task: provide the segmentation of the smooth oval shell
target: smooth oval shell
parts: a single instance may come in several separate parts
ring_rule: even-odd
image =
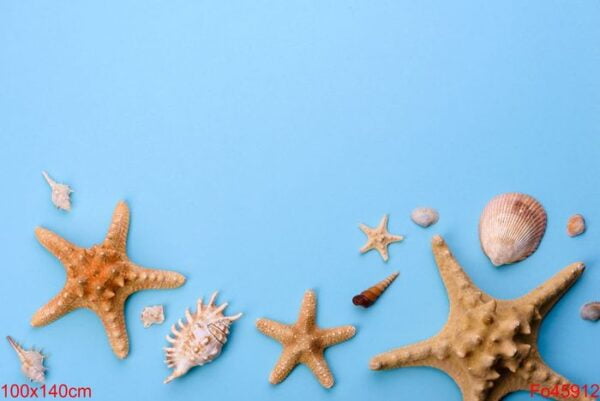
[[[437,211],[433,208],[421,207],[422,208],[417,208],[413,210],[411,214],[411,218],[413,222],[420,226],[425,228],[430,226],[436,223],[439,219],[439,215]]]
[[[547,215],[542,205],[535,199],[529,195],[518,193],[506,193],[494,197],[485,207],[480,218],[479,229],[479,235],[482,248],[484,252],[490,259],[495,266],[514,263],[524,259],[531,255],[537,248],[545,232],[547,221]]]
[[[596,321],[600,320],[600,302],[591,302],[582,306],[580,312],[581,318],[587,320]]]
[[[567,226],[567,234],[571,237],[577,236],[581,234],[585,231],[586,227],[584,217],[580,214],[575,214],[568,219]]]

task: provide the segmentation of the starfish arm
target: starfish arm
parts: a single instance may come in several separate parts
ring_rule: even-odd
[[[318,337],[320,341],[323,348],[326,348],[342,342],[346,341],[354,336],[356,332],[355,326],[347,325],[349,326],[334,327],[336,328],[320,329],[318,331]]]
[[[546,315],[557,301],[559,300],[581,275],[585,268],[584,263],[578,262],[570,265],[565,268],[550,279],[535,289],[518,300],[526,305],[531,305],[539,312],[542,317]]]
[[[312,290],[306,291],[301,305],[297,323],[296,324],[300,327],[305,329],[309,329],[313,328],[316,324],[316,293]]]
[[[129,268],[125,278],[131,281],[131,285],[126,286],[126,287],[130,293],[145,289],[167,289],[179,287],[185,283],[186,279],[182,274],[172,271],[144,268],[133,263],[129,262]]]
[[[518,372],[524,377],[520,382],[520,388],[517,390],[532,391],[531,385],[539,385],[539,389],[543,388],[558,389],[558,396],[551,394],[548,397],[558,401],[594,401],[596,398],[591,397],[582,392],[580,387],[576,386],[564,377],[554,371],[545,364],[538,352],[536,352],[529,356],[527,361],[522,364],[530,369],[521,368]],[[572,390],[577,387],[581,390],[577,393]]]
[[[404,347],[399,348],[377,355],[371,359],[369,366],[371,370],[385,370],[411,366],[425,366],[440,367],[443,360],[449,357],[450,349],[448,345],[445,341],[436,341],[436,337]]]
[[[125,252],[128,232],[129,229],[130,213],[128,206],[124,201],[120,201],[117,205],[113,213],[112,220],[106,237],[104,241],[105,245],[113,248],[119,252]]]
[[[432,248],[435,260],[439,270],[445,287],[446,287],[450,305],[450,312],[449,321],[453,320],[460,303],[466,303],[465,307],[474,307],[479,301],[484,302],[488,302],[493,299],[477,288],[461,267],[451,252],[448,246],[441,236],[437,235],[432,238]]]
[[[322,353],[312,353],[305,356],[304,362],[309,368],[313,373],[322,386],[326,388],[331,388],[334,384],[334,379],[330,369]]]
[[[269,382],[272,384],[277,384],[281,382],[286,378],[299,362],[300,354],[292,349],[284,347],[284,349],[279,359],[273,369],[269,377]]]
[[[270,337],[283,344],[293,338],[293,332],[290,326],[271,320],[263,318],[257,320],[256,325],[257,329],[266,336]]]
[[[31,325],[35,327],[44,326],[60,318],[78,307],[73,301],[76,299],[75,295],[70,293],[63,289],[63,290],[45,305],[39,309],[37,311],[31,319]]]
[[[362,253],[365,253],[373,249],[375,249],[375,247],[372,242],[373,241],[368,240],[366,244],[362,247],[361,247],[359,251]]]
[[[387,262],[389,259],[389,254],[387,249],[387,245],[379,245],[374,248],[379,252],[379,253],[384,261]]]
[[[74,260],[73,259],[75,251],[79,249],[77,246],[66,240],[57,234],[49,230],[42,227],[37,227],[35,230],[35,234],[39,242],[63,264],[68,269],[70,268]]]
[[[129,349],[129,343],[124,314],[124,300],[109,310],[94,310],[101,320],[109,340],[111,347],[118,358],[123,359],[128,355]]]
[[[388,222],[389,220],[389,216],[386,214],[385,214],[380,221],[379,225],[378,225],[377,229],[384,231],[387,231]]]

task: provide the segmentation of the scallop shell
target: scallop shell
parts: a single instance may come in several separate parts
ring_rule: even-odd
[[[165,349],[167,366],[173,369],[172,374],[165,379],[164,383],[168,383],[174,379],[185,374],[195,366],[201,366],[213,360],[219,356],[228,336],[231,323],[241,317],[242,313],[231,316],[224,316],[223,311],[228,306],[227,302],[217,307],[214,302],[217,296],[217,291],[211,297],[208,305],[204,306],[202,298],[197,301],[197,311],[192,315],[188,309],[185,314],[187,320],[184,324],[180,318],[178,322],[179,330],[174,324],[171,328],[174,337],[167,335],[166,339],[173,345]]]
[[[17,354],[21,363],[21,369],[25,376],[32,381],[36,382],[43,383],[45,379],[45,373],[46,369],[43,365],[43,361],[45,357],[42,353],[34,349],[26,350],[17,343],[9,336],[6,337],[11,346]]]
[[[535,199],[529,195],[518,193],[507,193],[496,196],[487,204],[482,213],[479,225],[479,236],[483,250],[495,266],[513,263],[524,259],[531,255],[537,248],[545,232],[547,221],[547,215],[542,205]]]
[[[141,318],[144,328],[147,328],[154,324],[162,324],[165,318],[164,315],[164,309],[162,305],[156,305],[154,306],[148,306],[144,308],[141,314]]]

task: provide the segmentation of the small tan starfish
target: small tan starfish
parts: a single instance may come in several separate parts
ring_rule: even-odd
[[[129,345],[124,314],[124,305],[128,296],[143,289],[179,288],[185,281],[185,277],[179,273],[143,268],[130,261],[126,254],[126,244],[129,225],[129,209],[125,202],[119,202],[115,209],[108,233],[103,242],[90,248],[80,248],[47,229],[39,227],[34,230],[39,242],[63,264],[67,273],[67,280],[62,290],[51,301],[36,312],[31,321],[32,326],[45,326],[77,308],[88,308],[99,316],[104,326],[114,352],[120,358],[125,358],[129,350]]]
[[[367,236],[367,242],[360,250],[361,254],[367,252],[373,249],[377,250],[385,262],[389,259],[387,247],[392,243],[402,241],[405,237],[401,235],[392,235],[387,231],[388,219],[388,214],[384,215],[379,224],[375,229],[362,224],[358,226]]]
[[[296,365],[302,363],[308,366],[322,385],[327,388],[331,388],[334,383],[334,378],[323,355],[324,349],[352,338],[357,330],[351,325],[325,329],[319,328],[316,324],[316,297],[314,292],[310,290],[305,293],[297,322],[291,326],[267,319],[259,319],[256,324],[259,331],[281,343],[283,347],[283,351],[279,360],[271,373],[269,380],[272,384],[278,384],[286,378]]]
[[[474,285],[455,259],[441,237],[435,236],[432,244],[434,256],[449,296],[450,308],[448,321],[440,333],[427,340],[375,356],[370,363],[371,369],[377,370],[413,366],[429,366],[443,370],[454,379],[461,390],[464,401],[498,401],[509,393],[520,390],[562,389],[571,387],[571,383],[547,366],[540,355],[537,345],[537,339],[542,320],[552,307],[581,275],[584,269],[583,263],[574,263],[525,296],[512,300],[498,300],[484,293]],[[583,395],[575,397],[573,392],[567,399],[550,394],[556,400],[589,401],[594,399]]]

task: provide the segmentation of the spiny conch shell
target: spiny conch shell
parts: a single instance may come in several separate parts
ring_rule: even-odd
[[[494,197],[485,207],[480,218],[479,229],[479,235],[482,248],[495,266],[513,263],[524,259],[531,255],[537,248],[545,232],[547,221],[547,215],[542,205],[531,196],[519,193],[506,193]]]
[[[185,374],[194,366],[202,366],[218,357],[224,344],[227,340],[231,323],[241,317],[242,313],[231,316],[224,316],[223,311],[229,304],[225,303],[217,307],[214,302],[217,295],[216,291],[211,297],[208,305],[204,306],[201,297],[197,303],[197,311],[192,315],[188,309],[185,314],[187,320],[184,324],[181,319],[178,321],[179,329],[174,324],[171,329],[173,337],[167,335],[166,339],[173,345],[165,349],[167,366],[173,369],[172,374],[165,379],[164,383],[168,383],[174,379]]]
[[[399,274],[398,272],[394,272],[386,278],[368,289],[353,297],[352,301],[354,305],[361,306],[367,308],[374,304],[381,295],[398,276]]]
[[[575,214],[568,219],[567,226],[567,233],[570,237],[574,237],[580,235],[585,231],[586,227],[585,220],[581,214]]]
[[[439,219],[439,215],[437,211],[433,208],[421,207],[422,208],[417,208],[413,210],[411,214],[411,218],[413,222],[420,226],[425,228],[430,226],[436,223]]]
[[[162,324],[165,318],[164,315],[164,309],[162,305],[156,305],[154,306],[148,306],[144,308],[141,314],[141,319],[145,328],[147,328],[154,324]]]
[[[595,321],[600,320],[600,302],[591,302],[586,304],[581,308],[580,313],[581,317],[586,320],[590,320]]]
[[[45,357],[42,353],[34,349],[26,350],[18,344],[9,336],[6,336],[8,341],[17,354],[21,362],[21,369],[27,378],[35,382],[43,383],[45,379],[45,373],[46,369],[43,365],[43,361]]]
[[[45,179],[49,185],[52,191],[51,198],[54,205],[58,208],[66,211],[70,211],[71,205],[70,199],[70,195],[73,191],[68,185],[64,184],[58,183],[51,178],[44,170],[42,173]]]

